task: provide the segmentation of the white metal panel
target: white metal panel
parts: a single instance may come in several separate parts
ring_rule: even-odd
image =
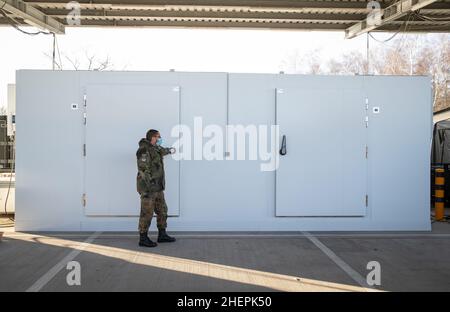
[[[88,85],[87,91],[86,157],[86,205],[85,214],[90,215],[117,216],[138,216],[140,209],[139,197],[136,188],[136,177],[137,169],[135,153],[138,147],[139,140],[144,137],[147,131],[152,128],[160,131],[161,135],[165,140],[165,146],[171,146],[177,139],[170,136],[171,129],[180,122],[180,107],[179,96],[180,88],[176,86],[126,85],[104,84],[100,85]],[[169,155],[164,158],[166,178],[166,199],[170,215],[175,216],[179,214],[179,163]]]
[[[413,225],[418,228],[426,226],[430,227],[430,161],[432,130],[432,97],[430,77],[403,77],[395,76],[379,77],[366,77],[366,88],[369,101],[369,125],[368,129],[369,157],[369,207],[371,211],[372,222],[382,225],[380,229],[389,229],[395,227],[400,227],[404,224]],[[378,108],[378,113],[374,113],[374,108]]]
[[[81,103],[78,81],[78,73],[67,71],[55,71],[21,70],[16,73],[17,116],[16,120],[18,125],[16,135],[16,190],[15,225],[17,231],[26,230],[57,230],[76,231],[80,230],[80,221],[83,215],[81,201],[83,173],[82,141],[83,128],[80,111],[72,110],[71,103]]]
[[[366,211],[367,177],[366,147],[367,135],[365,120],[366,112],[365,103],[361,91],[330,89],[325,87],[320,89],[277,89],[276,96],[276,115],[277,123],[280,127],[280,148],[282,141],[282,136],[286,138],[286,155],[280,155],[280,166],[276,173],[276,216],[364,216]]]
[[[259,223],[262,218],[274,219],[275,211],[274,203],[275,199],[275,170],[263,171],[261,166],[275,161],[277,152],[272,149],[271,133],[271,126],[275,125],[275,102],[273,82],[276,75],[244,74],[229,74],[228,111],[228,125],[257,126],[266,126],[268,131],[264,131],[269,141],[264,152],[270,153],[272,158],[263,160],[259,156],[257,160],[248,159],[236,161],[226,161],[228,174],[226,187],[231,195],[227,201],[231,217],[239,215],[236,225],[243,227],[238,221],[245,225],[244,220],[254,220],[255,228],[265,228]],[[247,156],[249,153],[249,139],[247,135],[246,140]],[[237,141],[233,147],[237,149]],[[261,136],[262,132],[257,133]]]

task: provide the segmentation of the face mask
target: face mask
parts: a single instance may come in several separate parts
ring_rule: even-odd
[[[156,144],[160,146],[163,145],[163,139],[162,138],[158,138],[156,142]]]

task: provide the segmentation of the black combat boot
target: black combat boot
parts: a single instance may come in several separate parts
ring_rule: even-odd
[[[177,240],[173,237],[171,237],[167,234],[165,229],[159,229],[158,232],[158,240],[156,240],[160,243],[167,242],[174,242]]]
[[[156,247],[157,245],[158,244],[154,242],[149,239],[147,231],[146,233],[140,233],[139,246],[148,247]]]

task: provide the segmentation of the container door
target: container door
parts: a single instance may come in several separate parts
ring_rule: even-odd
[[[306,89],[276,89],[276,120],[280,128],[279,144],[281,153],[279,167],[276,173],[276,216],[363,216],[366,212],[367,174],[366,143],[367,139],[366,116],[367,114],[365,100],[362,92],[357,90],[322,89],[318,90]]]
[[[170,136],[172,127],[180,123],[180,113],[179,86],[129,85],[101,85],[88,85],[86,95],[86,127],[85,142],[86,146],[85,167],[85,190],[86,202],[85,211],[86,215],[101,216],[138,216],[140,211],[140,200],[136,188],[136,177],[137,173],[136,154],[139,140],[144,137],[147,131],[152,128],[159,130],[166,146],[170,146],[178,139]],[[174,216],[179,215],[179,163],[169,155],[165,157],[166,189],[165,193],[169,215]]]

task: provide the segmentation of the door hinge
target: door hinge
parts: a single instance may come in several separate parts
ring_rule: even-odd
[[[365,100],[365,108],[367,112],[369,109],[369,100],[367,97]],[[368,115],[366,115],[365,120],[365,125],[367,129],[368,127],[369,118]]]
[[[368,147],[366,144],[365,151],[365,158],[368,159],[368,154],[369,150],[368,152]]]
[[[86,156],[86,144],[83,144],[83,156]]]
[[[368,203],[369,199],[367,194],[366,193],[365,200],[365,206],[368,207]]]
[[[86,200],[86,195],[84,192],[82,195],[82,203],[84,208],[86,206],[87,198]]]
[[[84,126],[85,124],[86,126],[87,120],[87,115],[86,111],[87,103],[87,96],[85,93],[83,97],[84,105],[83,121]]]

